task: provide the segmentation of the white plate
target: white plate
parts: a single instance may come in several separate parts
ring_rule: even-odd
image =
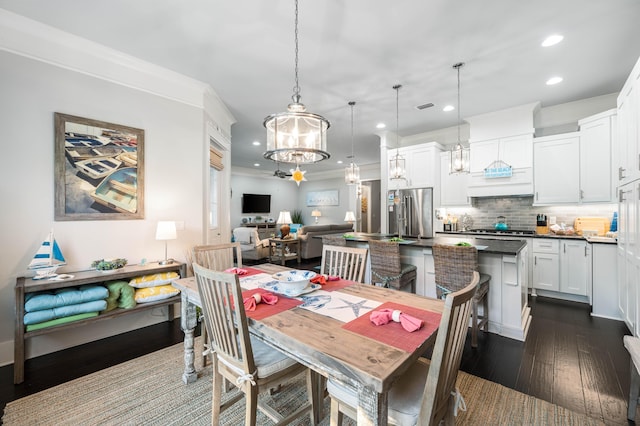
[[[267,285],[261,286],[261,288],[289,297],[297,297],[301,295],[309,293],[321,288],[321,285],[317,284],[312,284],[308,287],[299,292],[285,292],[280,288],[278,282],[274,285],[268,285],[272,283],[268,283]]]

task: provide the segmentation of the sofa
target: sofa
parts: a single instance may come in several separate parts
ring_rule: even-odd
[[[322,248],[323,244],[321,238],[313,238],[319,236],[331,234],[342,234],[353,231],[353,224],[345,223],[347,224],[314,225],[302,226],[297,233],[297,237],[301,242],[301,258],[306,259],[316,258],[322,256]]]
[[[268,239],[271,233],[273,233],[273,229],[259,229],[255,227],[238,227],[233,230],[233,237],[235,242],[239,242],[241,248],[243,261],[248,260],[258,261],[268,257],[269,253],[269,243]]]

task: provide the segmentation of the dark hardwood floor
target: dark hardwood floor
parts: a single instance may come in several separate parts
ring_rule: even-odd
[[[591,317],[589,305],[539,297],[530,297],[533,318],[526,343],[520,342],[489,333],[480,333],[478,349],[472,349],[468,338],[463,356],[461,370],[598,419],[612,425],[626,424],[626,402],[629,386],[629,356],[622,343],[622,336],[629,333],[623,322]],[[25,365],[25,382],[19,385],[13,385],[13,365],[0,367],[0,407],[11,401],[180,342],[183,337],[178,319],[28,360]],[[312,261],[302,263],[301,268],[311,269],[319,263]]]

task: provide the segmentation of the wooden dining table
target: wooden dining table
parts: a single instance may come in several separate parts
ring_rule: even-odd
[[[378,338],[376,334],[364,335],[347,329],[345,323],[335,319],[298,306],[257,320],[248,317],[249,330],[252,334],[323,376],[344,382],[354,387],[358,392],[357,425],[387,425],[387,394],[396,379],[400,376],[435,343],[436,331],[444,305],[443,301],[396,290],[351,282],[343,282],[344,287],[338,288],[336,295],[345,294],[373,301],[403,305],[425,313],[429,319],[425,325],[430,327],[429,333],[413,344],[416,348],[402,349],[387,340]],[[182,304],[181,326],[184,333],[184,356],[185,368],[182,381],[189,384],[198,378],[194,365],[194,331],[197,325],[196,306],[202,306],[194,276],[173,281],[173,286],[181,290]],[[279,265],[262,264],[251,267],[269,275],[290,269]],[[405,337],[406,330],[395,331],[400,341]],[[382,337],[385,333],[382,325],[374,331]]]

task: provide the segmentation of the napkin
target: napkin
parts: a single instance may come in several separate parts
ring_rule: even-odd
[[[383,325],[388,323],[391,321],[399,322],[406,331],[412,332],[421,328],[425,321],[422,320],[401,312],[400,310],[395,310],[386,308],[370,312],[370,320],[376,325]]]
[[[265,292],[266,293],[261,293],[257,292],[243,300],[244,306],[245,306],[245,310],[250,311],[255,311],[257,304],[262,303],[273,305],[278,302],[278,297],[273,294]]]
[[[248,270],[241,268],[232,267],[232,268],[227,269],[223,272],[230,273],[231,273],[239,275],[244,275],[248,273]]]
[[[340,276],[331,276],[329,275],[319,274],[310,280],[310,282],[322,285],[326,284],[329,281],[336,281],[340,280]]]

